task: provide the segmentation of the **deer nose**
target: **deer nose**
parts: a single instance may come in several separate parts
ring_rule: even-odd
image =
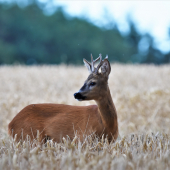
[[[74,93],[75,100],[76,99],[82,99],[84,97],[78,92],[76,93]]]

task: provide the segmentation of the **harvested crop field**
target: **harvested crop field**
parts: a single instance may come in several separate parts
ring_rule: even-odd
[[[73,105],[85,105],[94,104],[94,101],[87,101],[79,102],[73,98],[73,94],[80,89],[88,75],[88,72],[85,67],[67,66],[63,65],[59,66],[1,66],[0,69],[0,169],[32,169],[36,170],[43,169],[88,169],[105,169],[161,169],[170,169],[170,65],[158,66],[148,65],[125,65],[113,64],[111,73],[109,79],[109,85],[114,102],[118,113],[119,131],[119,137],[115,143],[108,143],[107,139],[97,139],[94,135],[88,136],[82,144],[76,137],[72,142],[67,139],[63,139],[62,143],[54,143],[48,140],[46,146],[39,145],[39,141],[35,139],[33,143],[28,140],[17,143],[7,135],[7,128],[8,124],[17,113],[25,106],[32,103],[59,103]]]

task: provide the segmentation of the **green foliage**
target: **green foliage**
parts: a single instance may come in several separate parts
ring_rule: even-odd
[[[104,57],[107,53],[109,56],[109,60],[124,63],[154,63],[158,64],[169,61],[168,57],[165,58],[161,52],[153,47],[153,38],[149,35],[140,35],[132,21],[129,21],[130,33],[123,37],[116,26],[110,29],[102,29],[83,19],[77,18],[70,18],[63,12],[62,8],[58,8],[54,14],[49,16],[43,14],[42,10],[38,7],[36,3],[34,3],[24,8],[20,8],[16,5],[8,7],[2,4],[0,6],[0,64],[11,64],[15,63],[32,64],[55,64],[64,63],[68,64],[72,63],[77,64],[82,64],[82,58],[87,58],[92,53],[96,58],[101,52]],[[144,45],[147,44],[148,48],[144,51],[140,51],[139,46],[144,39]]]

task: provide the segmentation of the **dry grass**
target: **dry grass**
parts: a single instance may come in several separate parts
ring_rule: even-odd
[[[6,66],[0,67],[0,157],[0,169],[33,169],[37,170],[42,169],[128,169],[168,169],[170,166],[170,80],[170,65],[157,67],[155,66],[129,65],[112,65],[112,71],[109,80],[109,84],[114,102],[118,112],[120,138],[114,143],[108,144],[107,139],[98,139],[93,136],[88,136],[84,142],[81,144],[77,138],[74,142],[64,138],[63,143],[55,143],[48,141],[46,146],[40,146],[38,139],[32,143],[28,140],[22,143],[17,143],[8,137],[7,132],[7,125],[16,114],[25,106],[32,103],[42,103],[44,102],[61,103],[73,105],[88,105],[94,103],[93,101],[81,102],[76,101],[73,97],[74,92],[79,90],[88,75],[88,71],[84,67],[62,66],[46,66],[32,67],[16,66],[10,67]]]

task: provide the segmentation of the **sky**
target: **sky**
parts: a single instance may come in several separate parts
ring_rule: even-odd
[[[112,23],[116,22],[120,31],[124,34],[128,32],[128,28],[127,17],[128,16],[135,22],[138,30],[143,34],[147,32],[151,34],[155,40],[155,46],[163,52],[165,53],[170,52],[170,0],[112,0],[37,0],[40,2],[48,2],[46,6],[46,13],[53,13],[55,8],[60,6],[64,7],[65,12],[72,16],[82,17],[87,19],[91,22],[98,26],[105,26],[109,27],[108,23]],[[28,2],[31,0],[16,0],[20,4],[24,2]],[[0,0],[0,2],[11,2],[15,0],[5,0]]]
[[[152,35],[155,39],[156,46],[160,49],[165,53],[170,51],[170,0],[142,0],[144,1],[136,0],[104,0],[106,1],[98,0],[85,0],[87,1],[79,0],[75,0],[73,1],[69,0],[65,1],[65,0],[60,1],[56,0],[51,0],[52,4],[58,6],[63,6],[66,12],[72,16],[84,17],[88,19],[96,25],[101,26],[106,25],[110,21],[114,21],[118,24],[118,28],[124,33],[128,32],[127,16],[130,16],[135,23],[139,31],[143,33],[148,32]],[[40,0],[45,1],[47,0]]]

